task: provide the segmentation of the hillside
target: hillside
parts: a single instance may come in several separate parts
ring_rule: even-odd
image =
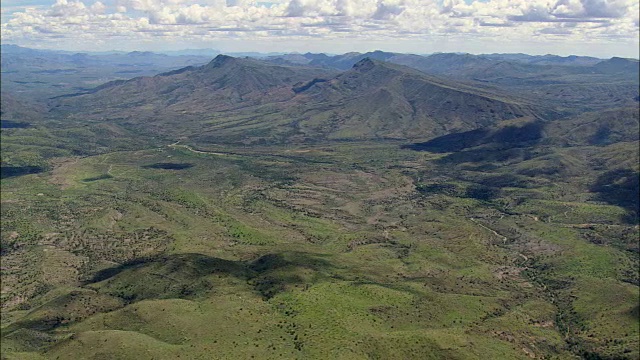
[[[60,97],[54,101],[53,110],[57,116],[67,116],[73,119],[89,119],[100,122],[106,120],[122,125],[148,135],[159,134],[175,138],[177,134],[186,135],[203,132],[203,117],[211,118],[216,114],[244,108],[248,109],[265,104],[269,106],[289,100],[295,96],[293,89],[295,85],[318,76],[330,76],[334,72],[321,69],[280,66],[249,59],[241,59],[220,55],[206,65],[198,67],[188,67],[150,77],[142,77],[108,83],[87,92]],[[181,122],[176,122],[175,118],[180,118]]]
[[[141,107],[153,107],[155,111],[165,110],[177,112],[205,113],[209,111],[224,110],[270,102],[285,101],[293,96],[292,85],[315,76],[330,74],[328,71],[317,69],[277,66],[250,59],[241,59],[220,55],[206,65],[197,67],[188,67],[150,77],[141,77],[123,81],[117,81],[105,84],[85,94],[69,95],[63,106],[91,106],[103,112],[113,111],[115,116],[121,116],[117,108],[133,111]]]
[[[640,108],[630,107],[583,114],[577,117],[564,118],[548,122],[537,120],[507,121],[498,125],[470,131],[450,134],[432,139],[426,142],[407,145],[408,149],[441,153],[452,153],[441,159],[444,166],[458,166],[478,173],[472,176],[470,172],[459,175],[459,179],[474,181],[487,175],[482,167],[465,167],[470,163],[482,164],[489,160],[505,157],[506,162],[499,171],[505,175],[499,182],[483,184],[491,188],[514,187],[537,188],[540,180],[576,182],[575,186],[587,186],[593,194],[588,199],[620,206],[629,213],[622,219],[631,224],[637,223],[640,210],[638,180],[640,176],[638,164],[639,158],[638,148],[640,139]]]
[[[268,60],[219,56],[204,65],[184,67],[155,75],[116,80],[33,103],[31,93],[2,91],[0,210],[0,357],[8,359],[333,359],[356,360],[387,359],[556,359],[637,359],[640,355],[640,252],[638,223],[640,211],[640,116],[636,80],[625,75],[629,61],[614,60],[592,75],[594,60],[502,55],[498,58],[438,53],[431,74],[395,63],[403,54],[376,52],[370,57],[355,52],[338,56],[295,54]],[[308,65],[336,60],[344,70]],[[129,53],[132,60],[156,56],[148,53]],[[100,71],[87,61],[87,74]],[[482,74],[484,81],[468,77]]]
[[[425,73],[465,83],[476,88],[484,88],[488,91],[506,93],[532,103],[543,104],[559,113],[567,115],[606,109],[612,106],[617,107],[633,105],[638,94],[639,80],[638,76],[639,66],[637,60],[616,58],[606,60],[584,57],[535,56],[519,54],[492,54],[478,55],[451,53],[441,53],[426,55],[402,54],[378,51],[366,53],[350,53],[342,55],[330,56],[319,54],[271,57],[270,61],[292,64],[313,64],[343,70],[367,57],[413,68]]]
[[[299,101],[303,101],[310,110],[303,111],[310,119],[301,119],[298,125],[302,132],[310,134],[317,132],[329,138],[358,138],[362,139],[381,138],[411,139],[429,137],[446,133],[468,130],[486,126],[503,120],[529,116],[533,116],[532,106],[499,94],[492,93],[451,81],[432,77],[409,68],[366,58],[355,64],[352,69],[324,82],[317,82],[298,95]],[[326,118],[331,120],[323,122],[317,118]]]
[[[186,68],[152,77],[145,77],[105,84],[90,93],[61,98],[54,108],[56,113],[76,119],[87,118],[97,121],[109,121],[150,134],[159,134],[170,139],[195,136],[196,141],[214,143],[240,141],[315,141],[326,139],[424,138],[452,131],[462,131],[489,125],[502,120],[533,115],[532,106],[505,96],[447,80],[431,77],[410,68],[369,59],[362,60],[346,72],[336,75],[326,70],[296,66],[282,66],[250,59],[239,59],[220,55],[206,66]],[[180,124],[172,120],[180,116]],[[203,117],[210,119],[203,124]]]
[[[606,74],[624,74],[630,77],[637,77],[640,72],[640,62],[636,59],[627,59],[616,57],[611,58],[611,59],[600,62],[594,65],[594,68],[599,72]]]
[[[532,120],[523,120],[505,121],[496,126],[489,126],[471,131],[454,133],[435,138],[423,143],[415,144],[410,146],[418,150],[427,150],[437,152],[445,152],[458,151],[486,144],[494,144],[500,149],[507,147],[523,147],[535,145],[550,145],[566,147],[595,146],[601,146],[638,141],[640,130],[640,110],[636,107],[627,107],[583,114],[577,116],[550,121]]]

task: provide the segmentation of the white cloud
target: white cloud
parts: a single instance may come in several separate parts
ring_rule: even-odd
[[[102,2],[98,1],[96,2],[90,7],[91,11],[96,14],[102,14],[106,11],[106,7]]]
[[[470,39],[484,39],[493,41],[498,37],[505,42],[527,39],[577,41],[615,41],[638,42],[638,0],[496,0],[467,2],[460,0],[276,0],[269,1],[242,0],[58,0],[51,7],[25,8],[3,16],[2,41],[30,44],[46,41],[55,35],[59,39],[81,39],[95,43],[113,38],[131,42],[159,37],[173,41],[224,41],[232,37],[259,41],[291,41],[301,39],[332,41],[338,39],[385,41],[437,38],[453,34]]]

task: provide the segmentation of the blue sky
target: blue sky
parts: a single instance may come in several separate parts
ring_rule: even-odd
[[[402,52],[423,53],[456,51],[474,53],[517,52],[544,54],[638,57],[639,9],[638,0],[375,0],[102,0],[1,0],[2,14],[2,42],[37,48],[53,48],[78,51],[123,50],[175,50],[187,48],[214,48],[226,51],[299,51],[328,52],[367,51],[377,49]]]

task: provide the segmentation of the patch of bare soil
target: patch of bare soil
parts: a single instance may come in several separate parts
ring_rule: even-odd
[[[53,168],[49,182],[60,187],[63,190],[67,189],[73,184],[68,175],[73,167],[79,162],[79,158],[57,158],[51,161]]]

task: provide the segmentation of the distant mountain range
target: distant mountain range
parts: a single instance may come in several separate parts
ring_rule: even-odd
[[[522,65],[517,68],[532,73],[540,73],[545,71],[562,69],[570,73],[616,73],[634,69],[632,64],[637,64],[637,59],[613,58],[609,60],[583,56],[571,56],[563,57],[555,55],[547,55],[537,56],[522,54],[486,54],[478,55],[454,53],[438,53],[426,55],[407,54],[379,51],[364,53],[355,52],[332,56],[321,54],[308,53],[304,54],[289,54],[264,57],[265,59],[283,64],[294,64],[322,66],[345,70],[364,58],[368,58],[410,66],[425,72],[452,76],[465,77],[471,76],[479,71],[505,62]],[[604,65],[613,61],[613,65]]]
[[[509,97],[512,101],[542,105],[546,109],[552,109],[560,116],[569,115],[585,111],[597,111],[607,109],[614,101],[616,106],[633,105],[638,94],[638,60],[618,58],[605,60],[590,57],[572,56],[563,57],[552,55],[535,56],[523,54],[494,54],[476,55],[456,53],[437,53],[429,55],[420,55],[375,51],[367,53],[350,53],[339,55],[315,54],[269,54],[247,53],[242,56],[250,56],[263,62],[288,67],[312,67],[316,73],[323,67],[325,72],[350,70],[356,63],[366,58],[409,67],[430,75],[467,85],[501,97]],[[128,52],[78,53],[30,49],[12,45],[1,45],[3,75],[2,90],[41,102],[47,98],[75,93],[90,92],[98,86],[109,81],[129,79],[136,76],[150,76],[188,66],[195,67],[209,63],[216,50],[173,52],[162,54],[145,51]],[[309,73],[308,77],[307,81],[313,80],[315,73]]]
[[[351,69],[342,73],[315,67],[278,65],[268,62],[220,55],[205,66],[189,67],[151,77],[143,77],[108,83],[89,92],[60,98],[55,106],[56,112],[62,112],[69,116],[96,119],[125,119],[130,123],[143,123],[166,135],[171,133],[170,129],[159,125],[179,117],[184,131],[191,127],[194,135],[202,133],[202,120],[221,116],[220,120],[207,122],[215,128],[226,124],[215,137],[225,137],[244,127],[230,127],[228,118],[223,118],[221,112],[235,110],[234,118],[255,117],[253,131],[261,138],[277,138],[282,141],[292,138],[306,141],[324,139],[422,138],[487,126],[506,119],[533,117],[548,110],[518,99],[453,81],[437,78],[408,67],[366,58],[353,65]]]
[[[38,50],[25,48],[13,45],[0,45],[1,58],[2,80],[1,84],[2,92],[20,93],[21,97],[42,101],[46,98],[90,89],[109,81],[119,79],[126,79],[136,76],[148,76],[190,65],[200,65],[210,61],[211,56],[173,56],[148,52],[128,52],[79,53],[45,50]]]
[[[492,126],[506,120],[523,119],[548,121],[582,113],[638,105],[638,60],[615,58],[607,60],[585,57],[533,56],[521,54],[498,54],[480,55],[441,53],[426,56],[378,51],[330,56],[325,54],[291,54],[267,56],[259,59],[221,55],[204,63],[204,57],[174,56],[149,52],[140,52],[94,55],[35,50],[2,44],[3,93],[26,100],[39,98],[26,96],[25,88],[50,94],[51,116],[114,122],[152,134],[173,138],[178,135],[197,138],[203,142],[319,141],[323,139],[425,139]],[[155,69],[165,69],[178,62],[195,64],[154,75],[115,80],[96,86],[65,86],[66,94],[53,80],[87,77],[86,70],[133,67],[141,70],[121,70],[118,75],[127,78],[139,71],[143,76]],[[19,106],[5,105],[3,112],[8,115]],[[49,75],[52,80],[52,90],[47,92],[46,80]],[[37,83],[29,83],[29,72],[39,79]],[[117,74],[106,69],[105,79]],[[224,112],[234,110],[232,117]]]

